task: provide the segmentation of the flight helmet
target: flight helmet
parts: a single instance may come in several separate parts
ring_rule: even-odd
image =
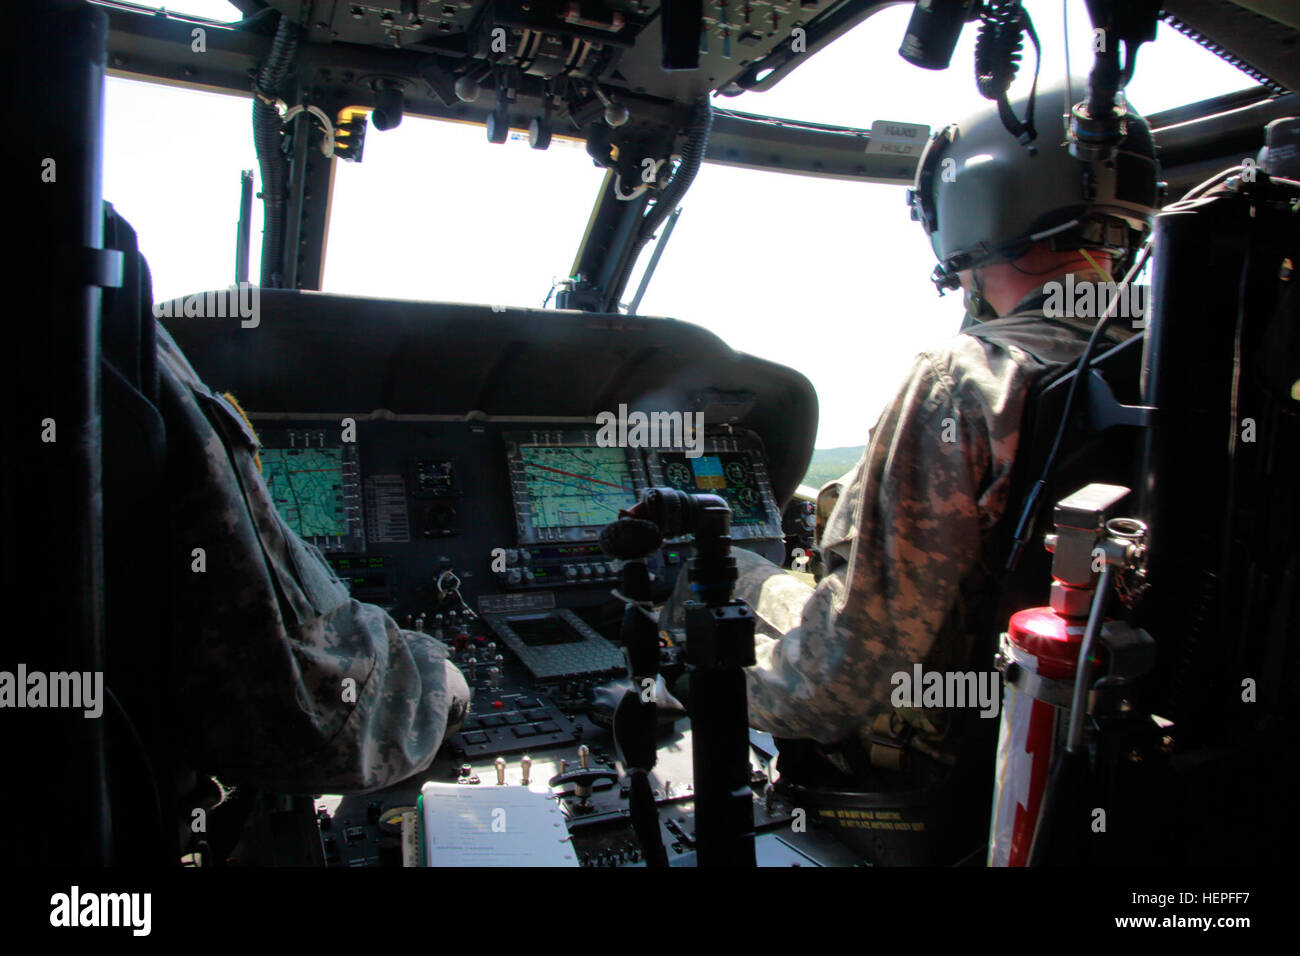
[[[952,124],[932,136],[919,162],[914,188],[907,192],[913,216],[925,228],[939,263],[932,277],[940,291],[959,287],[958,272],[992,261],[1014,261],[1037,242],[1050,239],[1055,249],[1105,249],[1122,268],[1149,233],[1159,202],[1158,166],[1149,125],[1129,107],[1124,122],[1124,136],[1113,159],[1096,161],[1078,160],[1068,152],[1066,120],[1070,106],[1063,86],[1040,90],[1033,101],[1033,123],[1039,134],[1030,146],[1023,145],[1004,127],[994,104],[961,122]],[[1075,98],[1081,99],[1087,84],[1081,79],[1072,86]],[[1023,100],[1013,106],[1017,115],[1028,114],[1028,103]]]

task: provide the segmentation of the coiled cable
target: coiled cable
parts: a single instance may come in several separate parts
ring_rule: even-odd
[[[1020,0],[989,0],[980,11],[981,23],[975,44],[975,68],[977,88],[986,99],[995,101],[1004,127],[1026,146],[1038,138],[1034,122],[1034,103],[1041,59],[1041,47],[1031,19]],[[1035,48],[1036,59],[1033,82],[1027,103],[1027,115],[1023,122],[1016,116],[1009,103],[1008,91],[1019,70],[1023,49],[1023,34],[1028,35]]]

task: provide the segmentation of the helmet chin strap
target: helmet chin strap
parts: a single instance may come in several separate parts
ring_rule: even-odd
[[[978,267],[971,270],[971,280],[970,287],[964,290],[963,300],[966,310],[966,317],[963,321],[962,329],[972,325],[999,318],[998,314],[984,297],[981,271]]]
[[[974,324],[999,318],[998,314],[984,297],[981,271],[979,266],[970,267],[972,279],[970,287],[963,291],[963,301],[966,311],[966,316],[962,324],[962,330]],[[955,290],[963,287],[958,270],[948,263],[942,261],[934,268],[931,277],[941,297],[949,289]]]

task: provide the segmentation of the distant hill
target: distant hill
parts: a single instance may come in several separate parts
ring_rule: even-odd
[[[858,462],[865,450],[865,445],[822,449],[815,449],[807,472],[801,483],[817,488],[829,481],[845,474]]]

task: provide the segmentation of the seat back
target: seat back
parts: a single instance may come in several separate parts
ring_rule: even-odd
[[[105,682],[117,701],[108,708],[109,785],[115,836],[114,863],[154,865],[177,861],[174,785],[165,711],[170,623],[165,567],[169,552],[166,530],[166,437],[159,406],[151,278],[132,227],[105,203],[105,247],[123,252],[123,284],[104,293],[102,320],[104,586],[105,590]]]

